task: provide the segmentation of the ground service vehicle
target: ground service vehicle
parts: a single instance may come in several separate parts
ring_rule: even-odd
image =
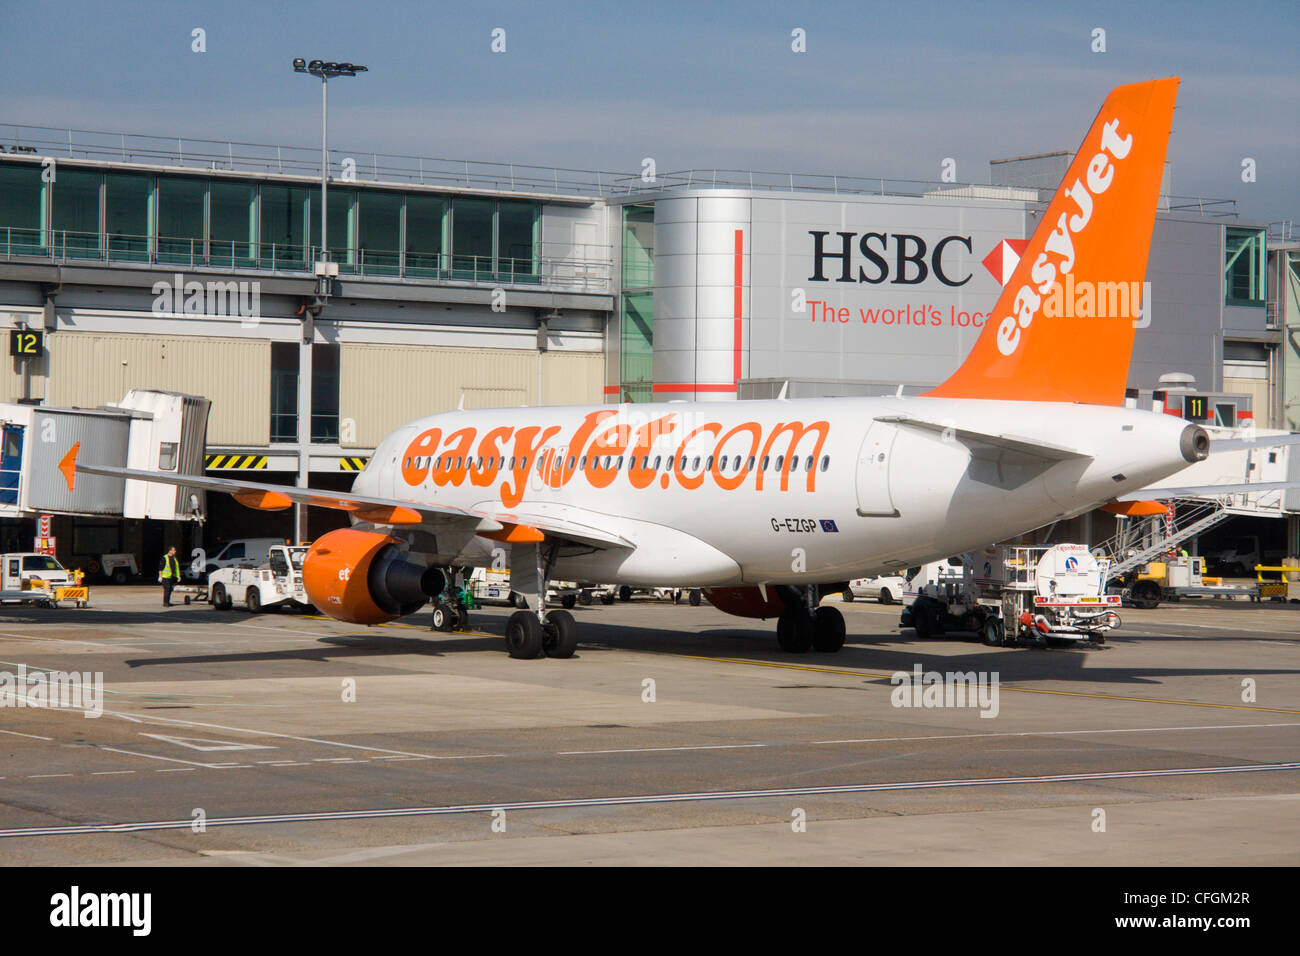
[[[268,548],[267,563],[259,567],[229,567],[216,569],[209,575],[208,584],[209,602],[218,610],[228,610],[240,601],[253,613],[281,607],[307,608],[311,606],[304,588],[303,575],[303,562],[309,550],[308,546],[291,546],[276,544]]]
[[[937,636],[951,630],[976,633],[989,645],[1025,643],[1044,646],[1082,640],[1103,644],[1105,632],[1120,626],[1120,596],[1104,593],[1109,561],[1094,557],[1083,544],[1061,544],[1052,546],[1013,546],[989,549],[950,560],[950,572],[932,575],[919,587],[917,598],[904,610],[900,624],[913,627],[919,637]]]
[[[183,576],[192,580],[203,579],[217,569],[240,566],[255,567],[261,564],[273,546],[288,543],[282,538],[265,537],[237,539],[224,543],[215,555],[206,556],[200,551],[196,552],[192,562],[182,565]]]

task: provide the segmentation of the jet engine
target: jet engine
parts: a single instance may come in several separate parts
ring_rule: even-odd
[[[313,605],[323,613],[344,622],[369,625],[381,623],[413,613],[444,589],[445,577],[439,569],[408,561],[397,540],[387,535],[350,529],[340,529],[328,533],[315,542],[304,559],[303,572],[304,588]]]

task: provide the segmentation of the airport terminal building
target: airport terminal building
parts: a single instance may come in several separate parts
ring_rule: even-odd
[[[322,204],[318,150],[0,125],[0,320],[11,350],[0,372],[0,401],[91,408],[118,401],[132,388],[181,392],[211,400],[205,461],[208,472],[345,490],[386,432],[415,417],[461,407],[761,398],[921,391],[944,380],[970,349],[1070,157],[1065,153],[994,163],[990,184],[971,185],[711,170],[640,176],[331,150],[326,216],[329,268],[319,269]],[[1261,427],[1300,427],[1300,354],[1285,333],[1299,324],[1300,247],[1285,233],[1239,219],[1231,202],[1165,196],[1157,219],[1130,381],[1141,397],[1195,420],[1232,425],[1251,418]],[[292,534],[288,515],[251,514],[212,495],[204,541],[255,534]],[[59,557],[76,555],[78,534],[106,548],[113,522],[63,519]],[[5,538],[30,538],[30,517],[1,521]],[[311,536],[337,525],[336,515],[312,513]],[[117,529],[121,547],[143,539]]]

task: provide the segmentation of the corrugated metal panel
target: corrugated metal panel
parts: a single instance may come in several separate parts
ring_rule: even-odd
[[[340,418],[343,435],[354,435],[356,440],[344,442],[344,447],[373,447],[397,427],[415,418],[456,408],[464,394],[466,408],[501,407],[536,403],[538,352],[521,350],[343,344],[340,361]],[[542,356],[543,394],[546,404],[600,403],[603,389],[603,353],[572,353],[550,352]]]
[[[16,402],[23,397],[23,381],[21,359],[17,357],[9,357],[6,350],[4,359],[0,363],[0,401]],[[31,398],[43,398],[45,394],[45,370],[48,359],[44,357],[37,360],[29,360],[29,392]],[[6,330],[2,341],[7,344],[8,338]]]
[[[207,397],[212,403],[207,440],[214,445],[264,446],[269,443],[270,413],[270,341],[189,336],[109,335],[60,331],[47,337],[50,366],[48,401],[56,405],[92,407],[121,400],[130,388],[150,388]]]
[[[27,507],[33,510],[64,513],[116,515],[122,513],[124,480],[100,476],[77,475],[74,492],[69,492],[63,475],[58,468],[59,463],[75,443],[81,442],[77,461],[123,468],[126,464],[130,419],[123,414],[79,412],[39,409],[34,411],[27,439],[30,444],[29,473],[27,477]]]
[[[554,405],[597,404],[603,401],[604,355],[599,352],[547,352],[543,358],[543,404]]]

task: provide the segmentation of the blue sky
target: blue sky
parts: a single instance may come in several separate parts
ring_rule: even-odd
[[[289,70],[294,55],[368,64],[370,74],[330,84],[332,147],[637,172],[643,157],[654,157],[660,171],[709,166],[935,180],[944,157],[954,157],[960,181],[988,181],[988,159],[1076,147],[1108,89],[1123,82],[1175,74],[1183,77],[1170,152],[1175,194],[1237,199],[1243,216],[1262,221],[1300,218],[1300,5],[1292,2],[1223,3],[683,3],[364,3],[357,0],[318,0],[312,3],[222,2],[21,4],[7,0],[0,22],[0,121],[310,146],[319,142],[319,84]],[[506,53],[491,53],[491,30],[506,29]],[[207,53],[191,52],[191,30],[206,30]],[[791,30],[806,30],[807,53],[791,52]],[[1241,182],[1241,161],[1256,160],[1257,182]],[[1091,52],[1091,32],[1106,29],[1106,53]]]

